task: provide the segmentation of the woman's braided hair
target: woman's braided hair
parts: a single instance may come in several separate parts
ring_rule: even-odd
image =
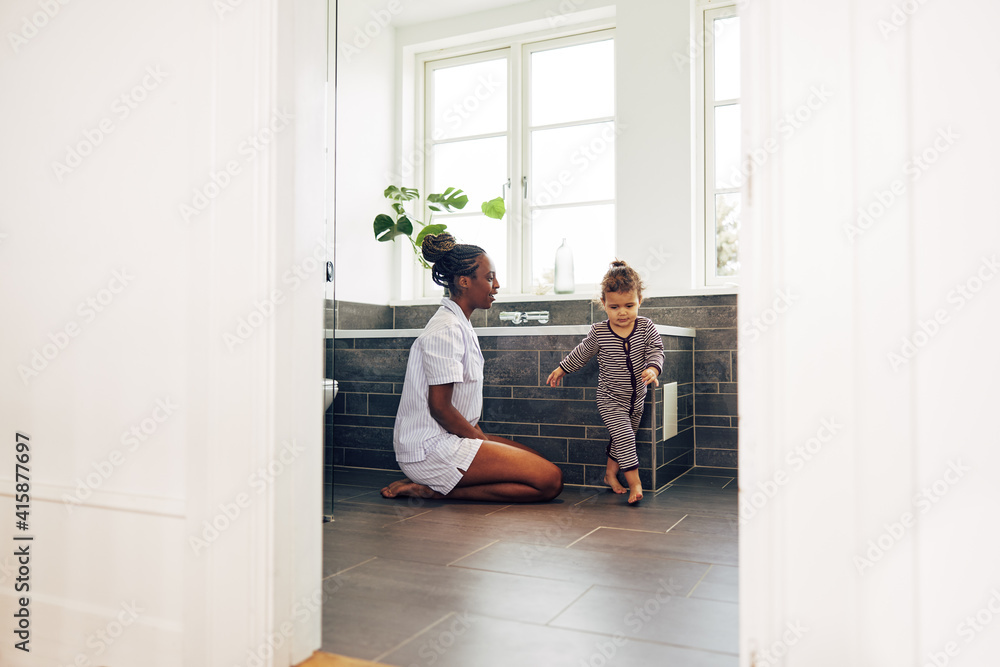
[[[437,284],[448,288],[453,294],[458,292],[454,281],[457,276],[473,276],[479,266],[476,258],[487,253],[483,249],[475,245],[458,243],[450,233],[444,232],[440,234],[424,236],[421,246],[422,254],[425,259],[432,264],[432,280]]]
[[[623,261],[616,259],[611,264],[601,283],[601,300],[603,301],[607,292],[624,293],[635,291],[637,299],[641,301],[643,284],[638,272]]]

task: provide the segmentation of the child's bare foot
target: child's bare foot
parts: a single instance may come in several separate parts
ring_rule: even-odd
[[[386,498],[407,497],[432,498],[439,494],[425,485],[415,483],[405,477],[404,479],[395,481],[381,490],[381,495]]]
[[[637,485],[633,486],[630,486],[628,504],[636,504],[643,498],[643,494],[641,486]]]
[[[622,486],[618,480],[616,475],[613,475],[607,472],[604,480],[611,488],[614,493],[620,494],[624,494],[626,491],[625,487]]]

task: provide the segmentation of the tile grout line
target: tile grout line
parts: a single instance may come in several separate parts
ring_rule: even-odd
[[[571,547],[578,542],[595,532],[602,527],[598,526],[586,534],[582,536],[565,547],[567,549]]]
[[[482,516],[489,516],[497,512],[501,511],[510,507],[512,507],[512,505],[507,505],[488,513]]]
[[[413,518],[424,515],[431,512],[433,510],[428,510],[426,511],[394,522],[390,522],[382,525],[381,528],[399,523],[401,523]]]
[[[582,593],[559,612],[545,623],[544,622],[544,626],[551,627],[550,624],[556,620],[571,607],[575,604],[592,589],[594,588],[595,584],[590,584]]]
[[[397,645],[377,656],[372,661],[378,663],[384,658],[402,647],[411,641],[444,621],[455,614],[455,612],[449,612],[441,618],[414,634]]]
[[[682,521],[690,515],[686,514],[683,517],[676,522],[669,528],[664,532],[669,533],[672,528],[679,524]]]
[[[694,585],[689,592],[685,597],[689,599],[693,592],[700,584],[715,565],[710,563],[708,568]]]
[[[607,529],[634,532],[638,532],[654,534],[665,534],[660,531],[654,531],[638,529],[625,528],[609,526],[601,526],[597,527]]]
[[[497,539],[490,543],[456,559],[449,563],[444,566],[449,567],[461,560],[468,557],[497,543],[501,540]]]
[[[662,488],[654,494],[654,498],[660,494],[673,486],[672,484],[668,484]]]
[[[719,488],[723,489],[725,488],[737,478],[731,478],[726,484]]]
[[[583,503],[588,501],[594,498],[599,494],[596,493],[574,504],[574,506],[576,506]]]
[[[350,570],[365,564],[369,562],[378,558],[377,556],[374,556],[362,562],[334,573],[323,578],[323,581],[339,575],[344,573]]]

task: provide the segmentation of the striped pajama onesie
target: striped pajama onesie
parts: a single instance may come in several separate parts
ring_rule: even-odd
[[[607,320],[593,325],[585,338],[559,365],[566,373],[578,372],[596,353],[599,364],[599,379],[597,393],[597,402],[599,413],[610,434],[610,441],[607,451],[609,457],[617,462],[622,472],[639,468],[635,437],[643,411],[646,387],[640,376],[644,370],[653,366],[660,374],[664,358],[662,338],[651,320],[637,315],[632,332],[624,338],[617,334]]]

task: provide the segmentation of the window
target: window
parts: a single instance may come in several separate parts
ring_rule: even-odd
[[[462,211],[435,215],[434,222],[444,223],[460,240],[485,247],[496,264],[504,293],[549,293],[553,292],[555,255],[564,239],[573,251],[577,292],[597,284],[614,252],[615,212],[615,174],[614,39],[612,29],[551,39],[512,41],[490,50],[424,60],[422,142],[427,148],[421,193],[443,192],[448,186],[464,189],[470,200]],[[500,221],[481,214],[480,203],[501,196],[505,199],[507,215]],[[441,293],[425,274],[424,295]]]
[[[739,272],[739,237],[741,205],[741,188],[744,174],[741,170],[740,121],[740,21],[734,6],[704,9],[702,30],[704,47],[698,86],[702,103],[700,116],[702,125],[704,180],[699,185],[703,195],[700,206],[704,222],[704,276],[706,285],[718,285],[735,282]]]

